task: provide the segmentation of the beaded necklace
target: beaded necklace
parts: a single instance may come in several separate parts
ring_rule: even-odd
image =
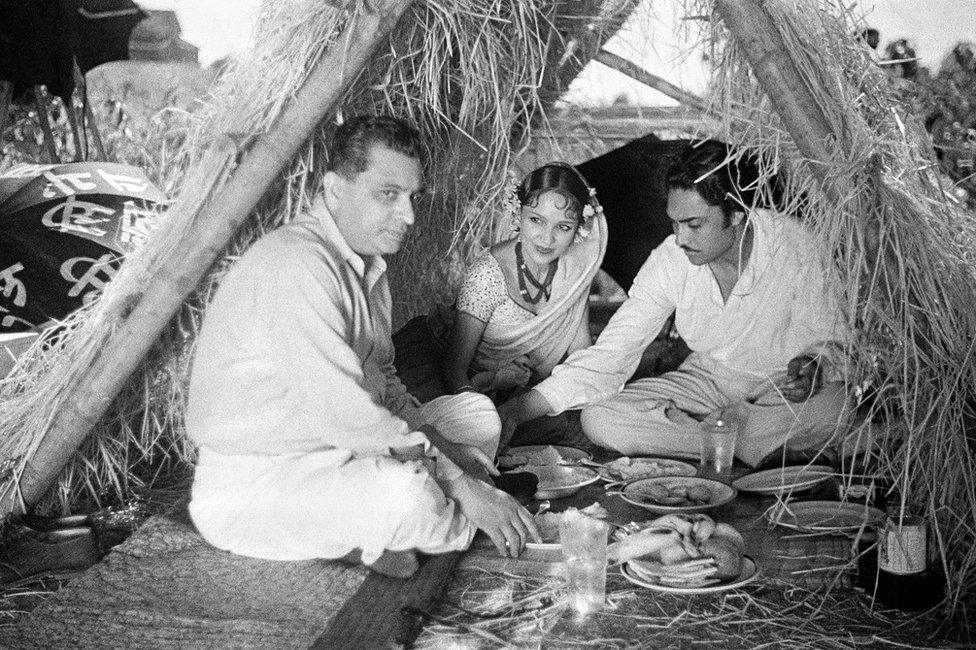
[[[531,272],[525,264],[522,252],[521,239],[515,243],[515,251],[517,266],[517,274],[520,294],[525,301],[530,304],[537,304],[544,297],[548,301],[551,295],[551,287],[559,260],[550,261],[545,279],[540,282]],[[526,281],[538,290],[534,296],[531,295],[527,286]]]

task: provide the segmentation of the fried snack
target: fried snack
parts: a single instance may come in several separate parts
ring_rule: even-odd
[[[720,579],[734,578],[740,574],[742,559],[742,554],[734,541],[726,537],[714,536],[701,543],[701,550],[704,555],[713,559],[717,570],[714,576]]]
[[[616,562],[627,562],[636,575],[668,585],[688,588],[704,586],[740,576],[745,541],[736,529],[724,523],[715,523],[708,515],[676,513],[662,516],[650,522],[647,527],[610,546],[607,557]]]

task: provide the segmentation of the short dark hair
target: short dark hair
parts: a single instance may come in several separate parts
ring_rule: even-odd
[[[758,171],[753,161],[747,158],[743,158],[729,162],[735,155],[734,150],[724,142],[713,140],[708,140],[689,146],[670,166],[667,175],[667,184],[668,190],[676,189],[695,190],[705,202],[722,210],[727,227],[731,222],[732,213],[745,210],[751,203],[752,191],[743,191],[752,186],[758,177]]]
[[[350,118],[337,127],[332,139],[327,169],[348,178],[353,177],[367,170],[370,164],[369,155],[372,146],[379,144],[396,152],[418,160],[423,161],[423,151],[419,132],[406,121],[390,116],[361,115]]]
[[[516,189],[516,196],[521,206],[536,206],[540,196],[549,191],[557,191],[570,201],[570,207],[576,211],[578,220],[582,222],[582,209],[590,200],[589,186],[581,173],[568,163],[554,162],[542,166],[528,173]]]

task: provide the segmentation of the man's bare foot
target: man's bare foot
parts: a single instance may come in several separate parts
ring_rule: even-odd
[[[416,552],[412,550],[404,551],[395,551],[385,550],[374,563],[366,566],[372,570],[387,576],[398,578],[407,578],[414,574],[419,567],[417,560]],[[351,564],[363,564],[360,549],[355,549],[337,560]]]
[[[412,550],[404,551],[397,551],[385,550],[381,556],[371,565],[367,565],[370,569],[382,574],[392,577],[399,578],[407,578],[413,575],[419,567],[416,552]]]

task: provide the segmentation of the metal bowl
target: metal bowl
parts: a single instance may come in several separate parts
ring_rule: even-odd
[[[586,467],[554,465],[544,466],[525,466],[519,467],[519,471],[530,472],[538,477],[539,481],[534,498],[538,500],[563,498],[574,494],[584,486],[596,482],[599,478],[596,471]]]

